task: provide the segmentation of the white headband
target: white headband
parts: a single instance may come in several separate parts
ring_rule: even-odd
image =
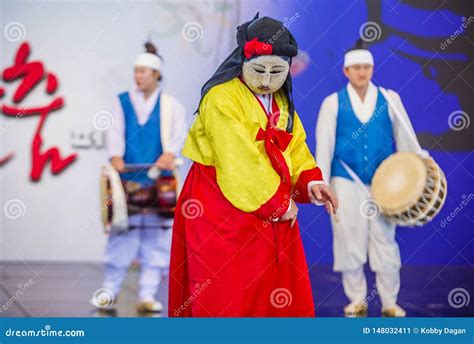
[[[374,62],[372,54],[368,50],[362,49],[358,49],[356,50],[352,50],[346,53],[344,59],[344,67],[348,67],[352,65],[359,64],[368,64],[373,66]]]
[[[150,53],[145,52],[147,53],[143,53],[139,54],[135,62],[135,66],[142,66],[149,67],[155,70],[159,71],[161,67],[161,63],[160,59],[157,55]]]

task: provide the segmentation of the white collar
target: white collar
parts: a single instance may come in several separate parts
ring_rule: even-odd
[[[370,81],[363,102],[362,100],[355,89],[351,84],[350,81],[347,85],[347,90],[351,98],[351,101],[357,99],[359,100],[361,104],[367,103],[371,96],[372,97],[377,94],[377,89],[375,85]]]
[[[359,96],[353,86],[348,82],[347,89],[352,108],[356,116],[362,123],[366,123],[371,117],[375,109],[378,95],[377,88],[372,82],[370,82],[363,102]]]
[[[254,94],[260,101],[265,109],[267,113],[267,115],[271,113],[272,111],[272,105],[273,97],[273,93],[269,94],[264,94],[254,93]]]
[[[152,101],[153,103],[157,101],[158,95],[161,91],[161,88],[158,83],[157,87],[147,99],[146,100],[143,91],[140,90],[136,84],[134,84],[131,89],[135,96],[139,97],[144,101],[148,102]]]

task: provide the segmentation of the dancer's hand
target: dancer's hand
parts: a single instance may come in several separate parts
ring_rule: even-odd
[[[317,184],[311,186],[311,193],[315,200],[324,204],[328,213],[331,214],[331,213],[336,214],[338,206],[338,200],[331,189],[327,186],[323,184]]]
[[[291,199],[290,200],[290,209],[281,217],[281,221],[291,221],[290,226],[293,227],[297,219],[298,207],[297,207],[295,202]]]

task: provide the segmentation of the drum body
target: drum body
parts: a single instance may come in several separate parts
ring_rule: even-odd
[[[444,173],[431,157],[425,158],[413,153],[399,152],[390,156],[380,164],[372,180],[372,194],[382,213],[387,219],[399,225],[411,227],[424,225],[433,219],[440,211],[445,201],[447,192],[447,182]]]
[[[156,180],[155,187],[157,200],[156,205],[156,210],[159,215],[165,218],[174,218],[174,215],[177,202],[178,192],[178,182],[175,174],[167,176],[168,175],[161,176]]]
[[[100,179],[101,210],[102,220],[104,227],[113,229],[117,214],[113,214],[124,210],[127,217],[139,214],[148,214],[153,213],[165,218],[173,218],[178,196],[178,183],[175,173],[168,173],[159,175],[152,185],[128,180],[123,180],[117,172],[109,168],[103,170]],[[116,205],[124,205],[123,209]]]
[[[125,192],[127,202],[128,216],[144,213],[154,213],[166,218],[173,218],[177,200],[177,182],[174,175],[167,175],[163,176],[159,176],[153,185],[144,185],[131,181],[122,180],[122,182]]]
[[[100,177],[100,194],[101,214],[102,222],[105,227],[110,227],[112,223],[113,215],[112,198],[111,181],[109,175],[103,172]]]

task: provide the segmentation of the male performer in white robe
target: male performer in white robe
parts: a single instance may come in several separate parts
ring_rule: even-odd
[[[116,99],[112,110],[113,125],[107,133],[108,153],[111,163],[120,173],[126,164],[155,163],[160,170],[173,170],[175,158],[179,157],[187,134],[185,119],[185,110],[179,101],[163,92],[159,87],[161,60],[152,44],[146,43],[147,51],[137,57],[135,65],[135,84],[131,91],[121,93]],[[173,219],[166,219],[154,214],[139,215],[131,215],[128,220],[132,229],[122,234],[111,233],[109,237],[106,250],[106,261],[103,288],[116,300],[129,267],[135,259],[139,259],[141,268],[137,308],[141,312],[159,312],[163,310],[163,304],[155,298],[161,280],[169,271]],[[147,176],[146,170],[137,174],[131,173],[130,180],[142,182],[152,182]],[[101,309],[114,310],[115,304],[110,304],[106,296],[104,305],[98,299],[93,303]]]
[[[390,223],[381,215],[372,218],[361,211],[361,205],[368,198],[362,187],[362,183],[369,187],[374,173],[381,162],[396,151],[418,151],[420,146],[408,137],[414,134],[410,121],[398,94],[392,90],[387,92],[407,124],[406,129],[389,106],[378,88],[371,82],[374,62],[372,54],[359,44],[347,53],[344,60],[344,73],[349,80],[347,86],[325,98],[321,106],[316,129],[318,162],[325,180],[329,181],[339,199],[340,207],[337,215],[331,216],[333,230],[334,270],[342,273],[343,288],[351,303],[344,308],[344,316],[365,316],[367,312],[367,284],[363,268],[368,254],[371,269],[376,273],[376,283],[382,306],[383,316],[404,317],[407,313],[396,303],[400,285],[400,271],[401,262],[399,248],[395,238],[395,225]],[[363,182],[358,184],[350,175],[344,166],[344,162]]]

